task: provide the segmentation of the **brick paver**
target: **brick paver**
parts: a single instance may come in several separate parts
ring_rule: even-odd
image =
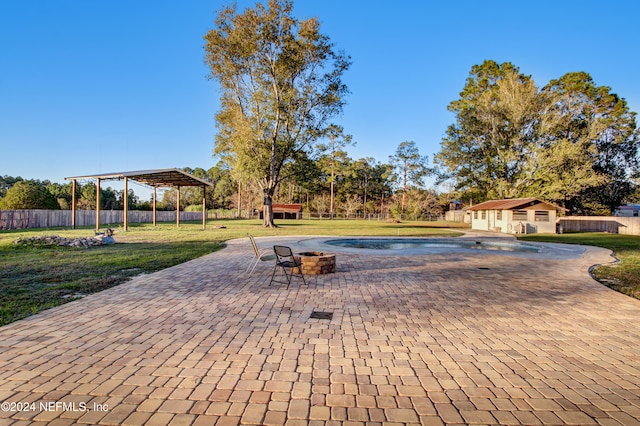
[[[0,424],[271,424],[602,424],[640,424],[640,302],[608,289],[589,278],[588,267],[611,260],[607,251],[593,248],[559,257],[460,251],[437,252],[415,256],[397,256],[338,250],[336,273],[307,278],[309,285],[269,286],[270,265],[260,264],[250,278],[243,273],[252,251],[247,239],[230,242],[224,250],[154,274],[141,276],[119,286],[0,328]],[[332,320],[310,319],[312,311],[332,311]],[[298,238],[277,240],[298,248]],[[260,246],[270,245],[277,239],[258,239]]]

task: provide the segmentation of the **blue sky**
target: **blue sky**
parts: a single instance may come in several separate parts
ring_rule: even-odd
[[[1,0],[0,11],[0,174],[60,182],[68,176],[172,167],[212,167],[216,161],[212,156],[219,92],[216,83],[207,79],[202,37],[212,26],[216,11],[230,2],[217,0],[134,0],[56,0]],[[403,140],[415,141],[421,153],[432,160],[448,125],[455,121],[446,106],[457,98],[473,65],[488,59],[515,64],[540,87],[570,71],[587,71],[598,85],[610,86],[613,92],[625,98],[633,111],[640,112],[640,34],[637,30],[640,3],[634,0],[622,1],[563,0],[519,2],[509,1],[422,1],[296,0],[293,13],[299,18],[319,17],[323,30],[337,47],[352,56],[353,65],[344,78],[351,92],[339,122],[358,144],[348,150],[353,159],[371,156],[384,163]],[[255,1],[237,1],[239,9],[254,5]]]

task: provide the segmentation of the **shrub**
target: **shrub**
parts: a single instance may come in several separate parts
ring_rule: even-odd
[[[5,196],[0,202],[0,209],[8,210],[21,209],[45,209],[58,210],[60,207],[56,199],[47,189],[44,185],[31,181],[21,181],[15,183],[15,185],[8,190]]]

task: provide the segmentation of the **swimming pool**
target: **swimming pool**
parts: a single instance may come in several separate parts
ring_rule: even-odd
[[[455,248],[517,252],[524,252],[537,253],[542,249],[538,246],[517,242],[509,242],[470,240],[460,240],[440,238],[351,238],[345,239],[337,239],[327,240],[323,243],[330,245],[339,247],[378,250],[399,250],[421,248]]]

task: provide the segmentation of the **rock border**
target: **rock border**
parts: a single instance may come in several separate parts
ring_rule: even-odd
[[[31,246],[38,247],[51,247],[55,246],[81,248],[87,248],[109,244],[114,244],[113,237],[105,237],[101,236],[96,237],[74,238],[69,238],[53,235],[49,236],[26,237],[21,237],[14,241],[15,245]],[[110,242],[106,240],[110,238]]]

